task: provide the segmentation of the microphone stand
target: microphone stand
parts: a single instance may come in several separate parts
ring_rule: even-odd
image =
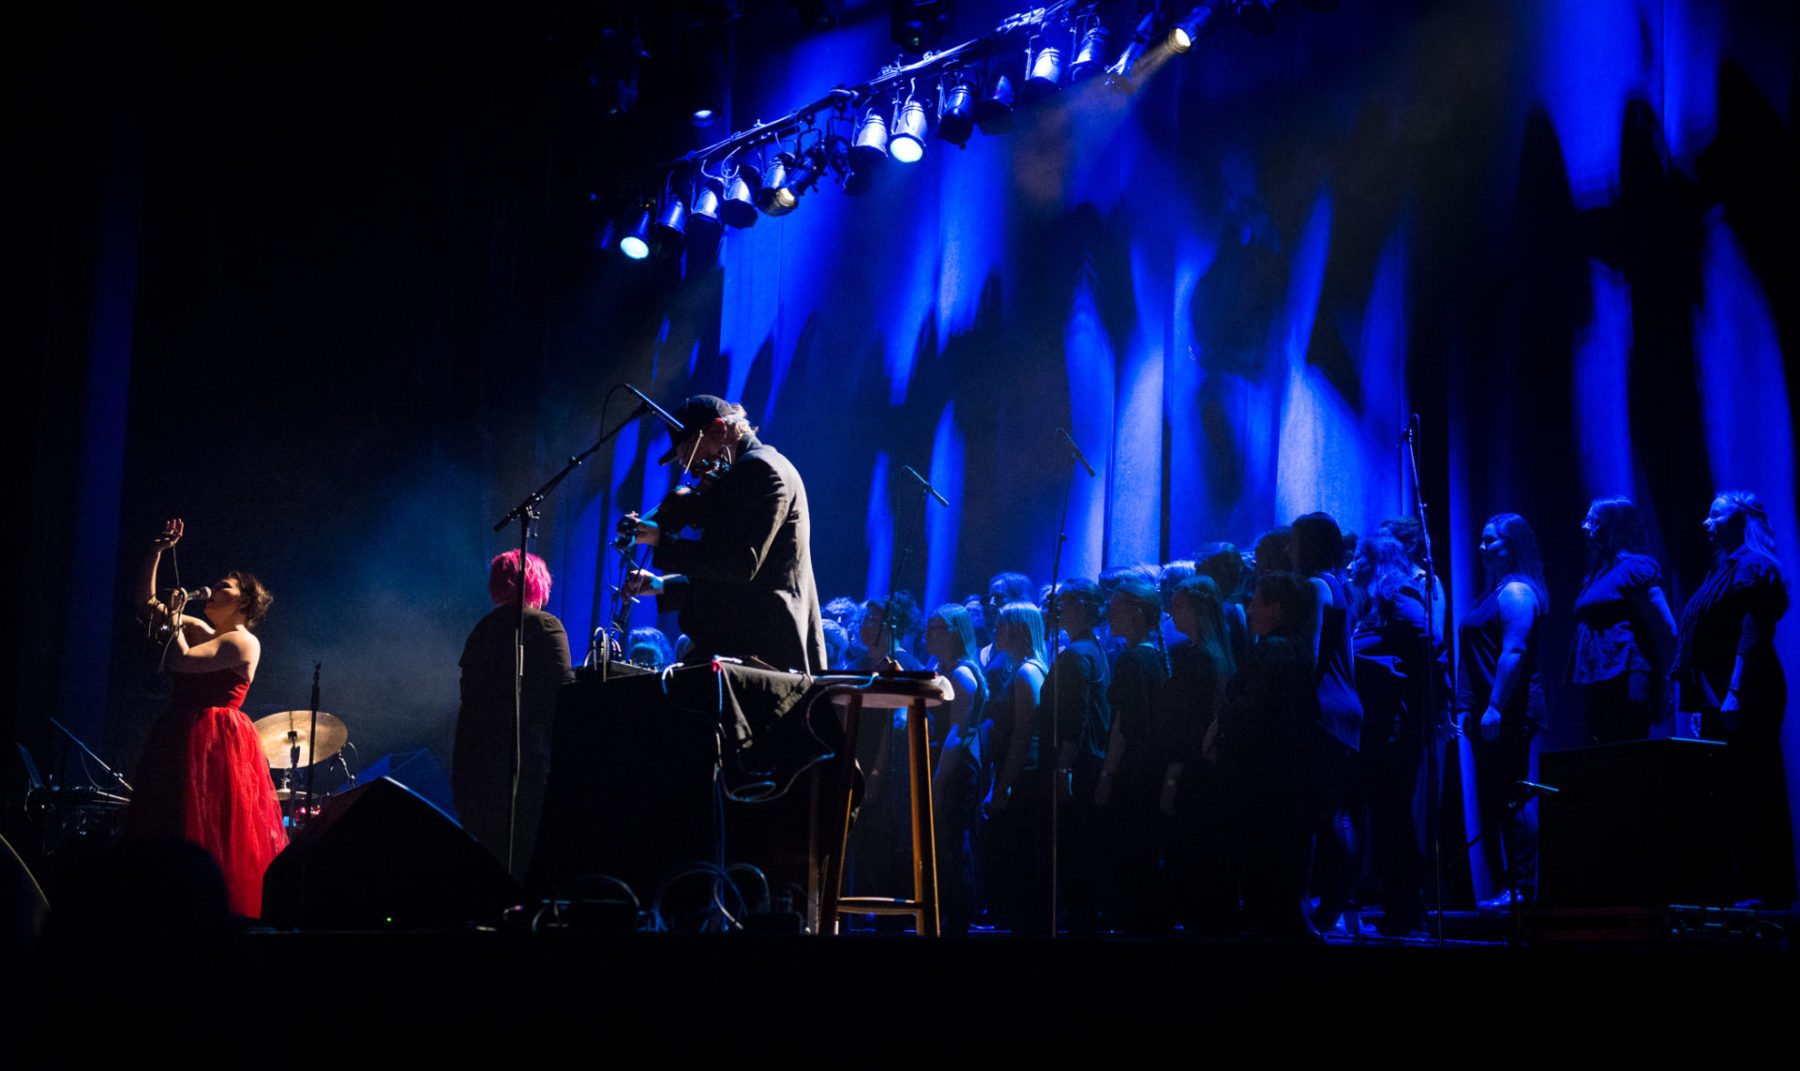
[[[1061,595],[1059,591],[1062,549],[1067,540],[1066,523],[1076,463],[1080,463],[1092,479],[1097,474],[1067,431],[1058,426],[1057,431],[1068,443],[1069,451],[1063,498],[1054,548],[1050,584],[1048,633],[1051,653],[1047,679],[1051,686],[1051,752],[1052,774],[1050,781],[1051,809],[1050,902],[1049,936],[1052,941],[1057,937],[1057,913],[1059,904],[1060,816],[1061,793],[1055,763],[1060,761],[1060,729],[1061,689],[1056,685],[1053,672],[1061,633]]]
[[[320,672],[322,663],[316,661],[311,693],[311,716],[307,747],[306,789],[305,798],[301,803],[299,813],[310,821],[310,816],[307,810],[313,799],[316,758],[316,740],[320,698]]]
[[[600,450],[632,422],[654,409],[649,402],[640,402],[639,406],[621,422],[605,433],[590,447],[577,455],[571,456],[563,468],[519,503],[492,527],[495,532],[502,531],[516,519],[520,526],[518,570],[515,605],[513,697],[513,740],[511,773],[508,800],[508,827],[506,853],[508,871],[516,876],[515,855],[518,792],[521,774],[524,655],[525,589],[529,546],[535,524],[539,517],[538,507],[548,494],[588,457]]]
[[[893,626],[898,594],[900,590],[900,576],[909,562],[912,550],[912,529],[908,527],[894,571],[890,576],[890,592],[884,608],[884,626],[888,634],[888,656],[893,659],[898,650],[898,633]],[[927,480],[909,466],[903,466],[903,470],[917,482],[920,496],[919,517],[922,525],[929,506],[929,500],[934,498],[947,507],[948,503]],[[899,529],[898,514],[896,510],[895,530]]]
[[[1440,733],[1437,706],[1436,653],[1443,636],[1436,624],[1437,583],[1421,475],[1419,440],[1420,421],[1416,412],[1410,419],[1404,437],[1413,485],[1416,516],[1420,529],[1425,571],[1424,589],[1425,624],[1429,637],[1424,654],[1421,689],[1423,704],[1418,721],[1426,753],[1425,813],[1430,851],[1433,886],[1433,927],[1439,947],[1444,945],[1443,918],[1444,872],[1441,837]]]
[[[48,719],[53,726],[60,731],[84,753],[90,758],[129,795],[135,791],[122,775],[108,765],[75,734],[53,717]]]

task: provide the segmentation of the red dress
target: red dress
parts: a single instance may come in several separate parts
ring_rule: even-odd
[[[251,683],[233,668],[203,673],[170,675],[172,686],[170,709],[154,725],[140,764],[134,797],[123,822],[128,836],[184,839],[205,848],[222,868],[231,911],[251,919],[260,916],[264,870],[288,842],[268,765],[247,717],[239,709]]]

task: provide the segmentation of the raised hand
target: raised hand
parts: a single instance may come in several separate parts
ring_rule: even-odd
[[[177,518],[166,522],[160,535],[153,539],[153,547],[159,551],[173,548],[182,537],[184,533],[184,525],[181,519]]]

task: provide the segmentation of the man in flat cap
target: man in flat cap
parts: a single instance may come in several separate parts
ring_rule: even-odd
[[[819,601],[810,560],[810,516],[804,484],[794,466],[774,449],[758,440],[742,406],[711,395],[696,395],[685,399],[673,414],[682,428],[659,463],[677,462],[685,471],[700,472],[719,462],[730,467],[706,481],[699,504],[698,538],[686,537],[640,520],[635,539],[653,548],[652,563],[663,575],[641,570],[632,576],[627,589],[656,591],[662,609],[678,609],[680,625],[692,642],[686,661],[699,661],[715,655],[758,659],[774,667],[818,674],[827,668]]]

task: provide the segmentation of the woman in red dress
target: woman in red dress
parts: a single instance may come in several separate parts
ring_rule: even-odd
[[[254,918],[260,915],[263,872],[287,842],[267,763],[248,718],[239,710],[260,661],[260,643],[250,630],[267,611],[273,597],[249,573],[233,572],[217,582],[200,619],[156,599],[156,571],[163,550],[174,547],[184,533],[181,520],[171,520],[147,553],[137,588],[139,612],[168,622],[173,627],[164,663],[171,676],[170,708],[154,725],[140,763],[134,799],[125,816],[125,833],[131,837],[183,839],[205,848],[223,870],[229,906],[238,915]]]

